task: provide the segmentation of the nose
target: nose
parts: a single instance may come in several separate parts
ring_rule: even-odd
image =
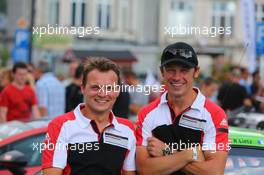
[[[180,71],[175,70],[175,72],[174,70],[170,77],[172,79],[176,81],[181,79],[182,75]]]
[[[104,97],[110,92],[108,92],[106,87],[102,87],[97,93],[98,96],[100,97]]]

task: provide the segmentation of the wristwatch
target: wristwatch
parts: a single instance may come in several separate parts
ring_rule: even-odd
[[[170,155],[171,154],[171,150],[169,146],[167,146],[161,151],[163,151],[163,155],[166,156]]]
[[[195,147],[193,148],[192,149],[192,159],[195,161],[199,160],[198,159],[198,155],[197,148]]]

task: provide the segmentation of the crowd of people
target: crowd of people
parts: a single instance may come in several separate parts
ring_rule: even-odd
[[[199,80],[199,86],[204,95],[211,99],[213,101],[217,103],[228,113],[234,111],[239,110],[243,108],[246,112],[253,112],[264,113],[264,102],[263,98],[264,96],[263,85],[261,81],[260,73],[258,70],[250,74],[246,67],[235,66],[231,66],[225,74],[224,78],[220,81],[215,78],[209,77]]]
[[[101,87],[114,84],[138,87],[146,85],[132,70],[120,70],[112,61],[105,59],[91,59],[84,63],[74,61],[69,64],[69,78],[65,80],[59,80],[51,70],[51,65],[45,60],[40,60],[36,66],[20,62],[15,63],[11,69],[5,68],[0,70],[0,123],[14,120],[27,121],[34,119],[46,118],[51,120],[48,127],[48,136],[45,141],[46,144],[63,144],[78,147],[83,144],[80,138],[87,141],[92,150],[85,152],[86,158],[79,154],[78,150],[57,151],[51,150],[44,150],[43,159],[44,174],[64,173],[70,167],[72,172],[84,171],[88,173],[123,172],[123,174],[133,174],[136,169],[135,160],[137,164],[138,172],[153,174],[157,172],[179,174],[199,172],[210,172],[214,174],[218,172],[223,172],[228,150],[228,127],[226,113],[236,110],[242,107],[249,111],[264,112],[264,93],[259,71],[250,74],[246,68],[237,66],[231,66],[220,79],[215,76],[201,78],[196,54],[192,47],[185,43],[180,42],[168,46],[162,53],[160,69],[163,80],[158,84],[164,86],[165,89],[148,94],[132,89],[117,91],[110,90],[106,93]],[[178,145],[192,143],[201,144],[198,149],[187,150],[180,147],[175,148],[171,143]],[[113,159],[110,149],[116,149],[117,160],[111,166],[101,163],[108,159]],[[98,155],[98,160],[88,159],[92,155]],[[220,143],[225,145],[221,149],[214,146]],[[82,166],[75,166],[81,164],[78,160],[86,160]],[[176,149],[178,153],[171,153]],[[91,127],[87,131],[86,127]]]
[[[1,122],[16,120],[26,121],[34,119],[45,118],[51,119],[63,113],[73,110],[79,103],[84,102],[83,95],[81,89],[83,74],[84,64],[74,61],[69,64],[69,77],[65,80],[61,81],[52,73],[51,68],[48,62],[41,60],[36,66],[29,64],[19,62],[14,64],[13,69],[4,68],[0,69],[0,112]],[[234,66],[230,66],[221,79],[214,76],[208,77],[198,78],[196,85],[206,97],[210,98],[214,102],[218,104],[228,113],[236,110],[242,108],[247,111],[264,113],[264,92],[259,71],[256,71],[251,74],[245,67]],[[124,118],[128,118],[135,122],[137,114],[141,108],[160,96],[163,92],[158,93],[144,94],[143,92],[129,91],[121,91],[112,110],[116,115]],[[122,83],[131,86],[144,85],[144,81],[141,80],[137,74],[130,70],[125,70],[121,72],[121,79]]]

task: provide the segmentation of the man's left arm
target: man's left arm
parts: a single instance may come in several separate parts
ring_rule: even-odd
[[[194,162],[187,165],[182,169],[188,174],[207,175],[213,174],[216,175],[220,175],[224,174],[224,172],[226,161],[228,156],[228,152],[230,149],[228,141],[228,125],[226,115],[224,111],[219,107],[218,106],[214,106],[216,110],[213,110],[209,112],[212,120],[207,120],[207,124],[205,128],[204,137],[202,143],[202,148],[204,153],[205,161],[203,162]]]
[[[222,175],[224,172],[226,162],[228,154],[228,152],[224,151],[218,151],[214,152],[208,151],[204,151],[204,153],[205,161],[199,162],[194,162],[190,163],[183,168],[183,170],[186,174],[205,175],[212,175],[210,174],[218,175]]]

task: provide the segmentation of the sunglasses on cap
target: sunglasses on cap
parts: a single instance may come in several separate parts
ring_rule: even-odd
[[[168,48],[170,49],[165,50],[165,53],[170,53],[175,56],[179,56],[183,57],[187,59],[193,57],[193,55],[192,51],[183,49],[174,49]]]

